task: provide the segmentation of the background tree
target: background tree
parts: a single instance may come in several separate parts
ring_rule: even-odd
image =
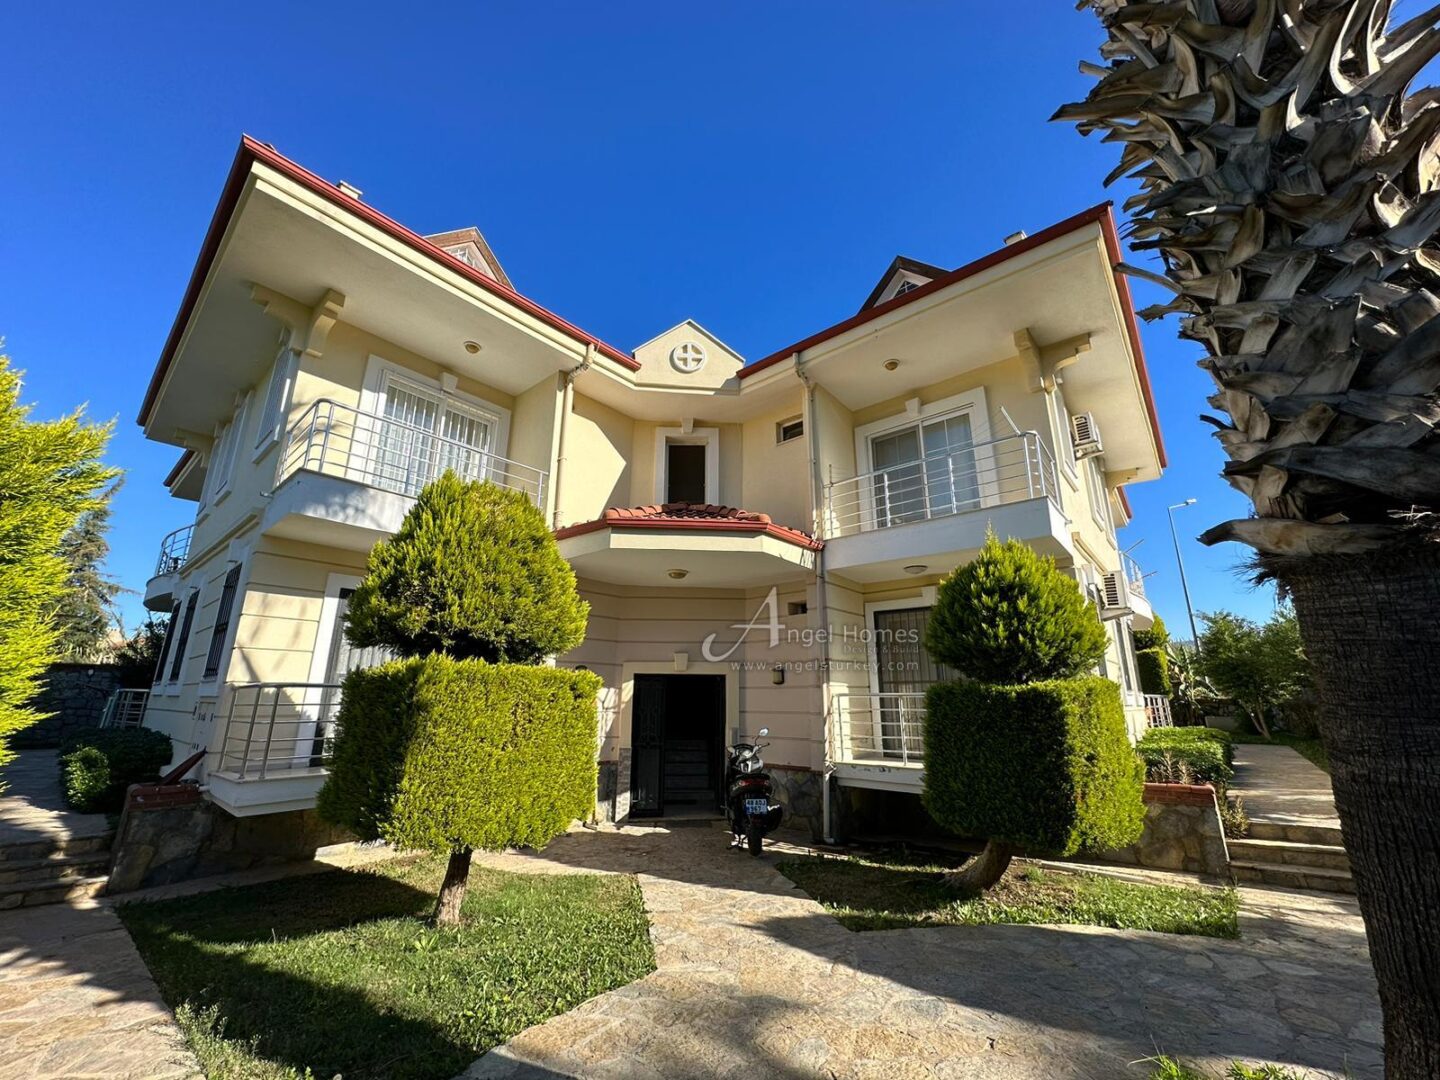
[[[59,604],[56,617],[59,653],[62,659],[83,662],[94,661],[106,656],[109,632],[119,626],[113,603],[123,587],[105,575],[103,567],[109,552],[106,536],[111,512],[111,500],[121,485],[117,482],[104,491],[96,505],[82,513],[76,523],[66,534],[61,543],[60,553],[67,566],[66,588]]]
[[[1171,682],[1171,694],[1172,706],[1188,724],[1203,724],[1205,707],[1210,700],[1219,696],[1217,691],[1201,671],[1200,658],[1193,644],[1177,643],[1172,641],[1166,648],[1167,666]]]
[[[159,615],[147,614],[146,620],[115,652],[120,687],[146,689],[153,684],[170,619],[169,614]]]
[[[1388,1076],[1440,1077],[1440,828],[1440,619],[1440,515],[1440,244],[1439,94],[1432,88],[1410,93],[1412,81],[1440,51],[1434,7],[1391,24],[1391,0],[1087,0],[1105,26],[1104,65],[1082,65],[1098,82],[1087,98],[1056,113],[1124,148],[1110,180],[1133,175],[1141,190],[1125,204],[1135,215],[1133,247],[1159,252],[1165,274],[1134,271],[1169,289],[1174,299],[1142,315],[1182,315],[1181,334],[1202,344],[1216,389],[1210,423],[1228,456],[1224,477],[1253,502],[1254,516],[1218,525],[1200,537],[1205,543],[1236,540],[1254,548],[1260,570],[1292,595],[1308,654],[1316,665],[1320,728],[1384,1008]]]
[[[374,546],[349,610],[347,636],[358,647],[381,647],[407,659],[352,673],[345,680],[329,777],[318,799],[320,814],[368,839],[384,839],[400,849],[422,849],[450,854],[434,917],[438,925],[458,923],[473,850],[542,845],[593,810],[596,784],[595,749],[597,676],[539,666],[544,657],[573,649],[582,642],[589,610],[541,512],[523,494],[486,483],[467,483],[448,471],[422,492],[395,536]]]
[[[1012,539],[1002,544],[991,534],[977,558],[948,576],[940,587],[924,641],[930,655],[968,678],[932,686],[927,693],[924,805],[938,823],[957,834],[986,840],[982,852],[946,880],[965,892],[989,888],[1000,879],[1016,851],[1060,855],[1125,846],[1137,838],[1143,825],[1142,766],[1130,746],[1118,684],[1088,673],[1105,654],[1108,637],[1093,607],[1086,602],[1077,583],[1027,546]]]
[[[1240,704],[1260,735],[1270,739],[1268,720],[1271,713],[1291,701],[1311,684],[1310,666],[1304,652],[1294,612],[1281,608],[1263,625],[1228,612],[1204,613],[1205,628],[1201,635],[1200,668],[1219,693]]]
[[[57,657],[56,609],[65,593],[67,566],[60,552],[61,540],[85,511],[99,504],[99,488],[117,474],[99,461],[112,427],[87,423],[82,410],[54,421],[32,421],[29,407],[20,404],[21,378],[0,355],[0,766],[13,757],[5,738],[42,717],[29,706],[38,678]]]

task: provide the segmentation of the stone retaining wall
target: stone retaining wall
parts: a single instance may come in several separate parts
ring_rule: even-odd
[[[782,767],[768,769],[773,785],[775,801],[785,808],[781,828],[807,833],[813,841],[823,840],[823,775],[810,769]]]
[[[197,785],[182,783],[131,786],[115,839],[107,893],[114,894],[265,865],[310,860],[319,848],[355,839],[342,830],[319,819],[313,809],[237,818],[203,799]]]
[[[41,712],[52,714],[32,726],[15,733],[10,743],[16,748],[57,747],[70,736],[88,728],[98,727],[103,714],[105,705],[112,692],[119,687],[121,668],[116,664],[58,663],[50,666],[43,678],[40,691],[32,701],[32,706]]]
[[[1190,872],[1228,878],[1230,874],[1229,856],[1214,790],[1210,785],[1148,784],[1144,786],[1145,818],[1144,832],[1136,844],[1100,855],[1099,860],[1154,869]]]

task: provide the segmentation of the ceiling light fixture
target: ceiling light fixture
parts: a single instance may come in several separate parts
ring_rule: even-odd
[[[900,365],[900,360],[892,358],[884,361],[883,366],[886,371],[895,371]]]
[[[925,573],[928,569],[928,564],[912,564],[902,567],[905,573],[913,576]]]
[[[482,347],[479,343],[473,340],[468,340],[464,342],[465,350],[472,355],[477,354],[481,351]]]
[[[685,569],[677,569],[669,569],[667,572],[668,577],[675,580],[682,580],[688,576],[689,571]]]

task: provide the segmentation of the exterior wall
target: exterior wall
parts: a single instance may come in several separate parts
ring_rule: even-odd
[[[558,524],[563,526],[597,519],[608,506],[631,505],[631,493],[636,422],[617,411],[576,391],[573,397],[573,408],[566,425],[563,474],[558,494],[559,506]]]
[[[30,704],[37,711],[50,714],[35,724],[14,733],[10,738],[10,745],[17,748],[58,746],[67,738],[84,730],[97,727],[102,719],[106,702],[120,684],[121,669],[115,664],[81,663],[55,663],[47,669],[39,692]]]
[[[657,432],[664,428],[672,429],[681,426],[678,418],[673,422],[658,423],[645,421],[635,421],[631,454],[630,493],[626,505],[644,505],[666,502],[657,477]],[[740,425],[731,423],[715,423],[696,416],[694,420],[694,429],[715,428],[719,434],[719,494],[709,500],[712,504],[741,506],[743,468]],[[761,509],[746,505],[744,509]]]
[[[1208,785],[1146,784],[1144,789],[1145,819],[1143,834],[1134,845],[1099,855],[1101,861],[1157,869],[1197,873],[1229,879],[1230,860],[1214,789]]]
[[[802,415],[803,397],[797,391],[792,404],[745,422],[740,428],[740,458],[743,468],[736,505],[748,510],[766,513],[776,522],[807,531],[814,530],[815,513],[812,499],[809,431],[786,443],[777,443],[777,427],[780,422]]]

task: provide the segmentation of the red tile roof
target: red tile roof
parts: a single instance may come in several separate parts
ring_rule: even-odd
[[[657,528],[762,533],[811,550],[819,550],[824,544],[804,531],[774,523],[769,515],[721,505],[676,502],[627,508],[617,507],[607,508],[599,519],[565,527],[556,531],[557,540],[609,528]]]

